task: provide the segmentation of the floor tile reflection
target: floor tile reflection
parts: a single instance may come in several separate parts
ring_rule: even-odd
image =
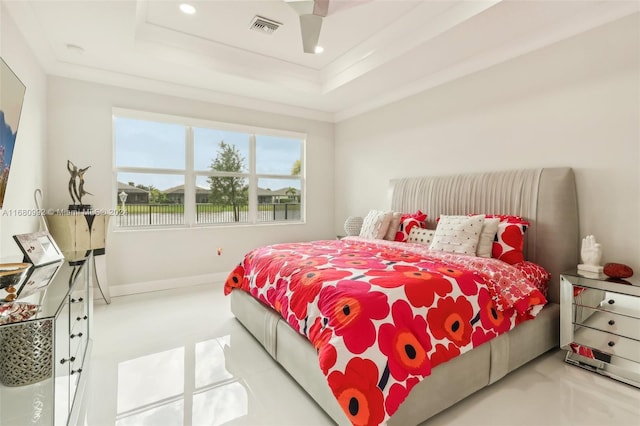
[[[196,353],[195,366],[195,386],[198,388],[222,382],[234,377],[226,368],[226,362],[224,351],[224,347],[230,345],[230,336],[227,335],[222,337],[201,342],[196,343],[195,349]]]
[[[247,390],[244,385],[237,381],[226,384],[201,392],[195,394],[193,400],[193,409],[192,424],[197,425],[211,425],[213,426],[222,425],[237,418],[246,416],[248,412],[249,403]]]
[[[166,403],[134,413],[130,413],[123,416],[119,416],[115,423],[116,426],[171,426],[183,424],[184,410],[184,401],[180,400],[172,402]]]
[[[148,355],[118,363],[118,379],[117,406],[118,414],[139,408],[183,393],[184,387],[184,348],[181,347]]]

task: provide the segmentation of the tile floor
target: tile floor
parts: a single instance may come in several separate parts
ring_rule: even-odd
[[[110,305],[96,303],[94,313],[93,350],[87,394],[87,425],[183,426],[236,425],[327,425],[333,422],[262,349],[252,337],[233,317],[229,309],[229,300],[222,295],[221,287],[210,285],[114,298]],[[640,425],[640,390],[635,388],[563,363],[561,351],[554,351],[530,363],[493,385],[429,420],[427,426],[454,425],[615,425]]]

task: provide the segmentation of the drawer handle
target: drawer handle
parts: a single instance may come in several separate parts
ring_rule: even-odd
[[[608,324],[612,326],[613,324],[614,326],[615,322],[614,320],[610,320],[609,319]]]
[[[83,301],[83,299],[84,298],[80,297],[77,299],[72,298],[70,301],[72,302],[70,303],[75,303],[79,302],[78,303]]]
[[[615,302],[615,300],[613,299],[609,299],[608,302],[610,304],[614,304]]]
[[[609,341],[608,344],[609,347],[611,347],[615,346],[615,342],[611,341]]]
[[[85,320],[89,317],[86,315],[82,317],[77,317],[77,321]]]
[[[74,362],[76,358],[74,357],[76,356],[73,356],[68,359],[61,359],[60,363],[63,364],[67,362]]]
[[[70,338],[81,337],[84,335],[82,334],[84,333],[80,332],[77,334],[72,334],[71,333]]]
[[[78,374],[82,372],[82,368],[77,369],[79,370],[71,370],[70,374],[72,375],[77,373]]]

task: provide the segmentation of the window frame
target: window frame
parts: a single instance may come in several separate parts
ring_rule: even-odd
[[[184,224],[123,226],[115,225],[116,231],[127,231],[206,227],[232,227],[275,226],[306,223],[306,205],[307,201],[306,180],[306,152],[307,134],[294,131],[266,128],[243,124],[231,123],[144,111],[112,107],[112,191],[111,200],[118,205],[118,173],[137,173],[184,176]],[[117,118],[124,118],[185,126],[185,169],[148,168],[144,167],[117,167],[116,162],[116,132]],[[246,178],[249,184],[248,205],[248,217],[246,222],[196,223],[196,182],[198,177],[208,177],[210,176],[234,176]],[[195,157],[194,128],[205,128],[233,132],[246,133],[250,135],[248,166],[249,170],[245,173],[195,170]],[[300,220],[258,221],[258,181],[263,178],[272,179],[300,179]],[[300,139],[300,158],[301,166],[299,175],[256,174],[256,135],[264,136]]]

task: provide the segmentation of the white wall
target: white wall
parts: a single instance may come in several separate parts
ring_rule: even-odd
[[[575,168],[579,201],[581,235],[594,234],[603,247],[603,262],[626,262],[640,274],[640,149],[640,16],[636,14],[524,56],[340,123],[336,127],[336,205],[335,230],[339,230],[348,215],[364,215],[371,208],[388,208],[388,182],[390,178],[548,166],[569,166]]]
[[[22,253],[11,237],[16,234],[38,231],[38,220],[37,216],[20,216],[26,209],[32,215],[36,212],[33,194],[36,188],[46,189],[44,178],[46,166],[46,76],[7,11],[4,4],[0,2],[0,55],[26,87],[25,96],[12,161],[8,183],[0,218],[0,258],[11,258]]]
[[[179,284],[192,284],[210,280],[213,273],[225,277],[251,248],[271,243],[328,238],[333,237],[333,164],[334,152],[332,124],[131,90],[57,77],[50,77],[48,94],[50,151],[49,162],[49,208],[65,208],[70,202],[67,186],[69,176],[65,165],[68,159],[80,167],[92,166],[85,176],[87,190],[95,195],[82,199],[99,209],[114,208],[115,193],[112,187],[112,107],[117,107],[262,127],[300,132],[308,135],[306,150],[307,204],[307,223],[303,225],[275,225],[127,231],[110,231],[107,244],[108,274],[112,295]],[[215,255],[218,247],[224,248],[222,256]],[[141,286],[129,286],[129,284],[147,283]],[[196,277],[185,280],[180,277]]]

